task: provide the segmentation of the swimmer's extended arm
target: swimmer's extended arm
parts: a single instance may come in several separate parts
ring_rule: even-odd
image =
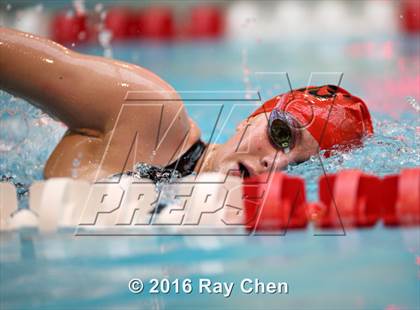
[[[26,33],[0,27],[0,88],[12,94],[23,98],[36,105],[62,121],[72,130],[90,129],[102,133],[111,130],[121,106],[124,102],[128,91],[156,91],[155,97],[160,100],[179,98],[172,88],[164,81],[149,71],[138,66],[110,59],[79,54],[68,49],[52,41]],[[172,101],[167,109],[179,110],[182,102]],[[186,113],[181,113],[183,118],[187,118]]]

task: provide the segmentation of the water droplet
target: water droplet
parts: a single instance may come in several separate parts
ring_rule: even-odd
[[[413,107],[416,112],[420,112],[420,105],[415,98],[411,96],[407,96],[406,99],[407,103],[412,107]]]
[[[72,165],[75,169],[76,168],[79,167],[81,162],[79,158],[75,158],[74,160],[73,158]]]
[[[78,14],[85,14],[86,12],[85,1],[83,0],[73,0],[73,6],[75,10]]]
[[[44,4],[39,4],[35,6],[35,12],[40,13],[42,12],[44,8],[43,5]]]
[[[102,11],[104,7],[102,3],[97,3],[94,8],[95,12],[99,13],[100,12]]]
[[[104,51],[104,57],[108,58],[112,58],[113,56],[111,45],[112,36],[112,32],[109,31],[105,29],[103,30],[101,30],[98,34],[98,40],[101,46],[103,47]]]
[[[82,41],[86,39],[87,35],[85,31],[81,31],[78,35],[78,39]]]

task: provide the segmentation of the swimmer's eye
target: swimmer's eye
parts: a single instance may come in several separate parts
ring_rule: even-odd
[[[268,135],[273,146],[286,152],[290,151],[294,147],[295,134],[293,128],[289,125],[289,121],[287,115],[278,111],[273,110],[270,116],[268,130]]]
[[[288,125],[281,120],[277,119],[272,122],[272,123],[270,127],[270,136],[271,138],[273,143],[278,147],[283,149],[288,148],[290,148],[292,136],[291,131]]]

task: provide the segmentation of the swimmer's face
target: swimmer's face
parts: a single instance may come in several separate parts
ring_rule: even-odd
[[[305,161],[318,152],[318,143],[306,129],[299,129],[299,134],[292,149],[288,150],[283,150],[275,147],[271,141],[267,133],[267,127],[269,114],[265,115],[262,113],[246,121],[245,120],[238,125],[235,135],[217,149],[213,161],[213,169],[226,174],[250,176],[255,175],[274,170],[282,170],[292,163],[299,163]]]

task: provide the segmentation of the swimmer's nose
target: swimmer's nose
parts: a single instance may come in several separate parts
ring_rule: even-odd
[[[278,152],[277,154],[273,154],[267,155],[261,158],[260,163],[261,168],[262,172],[275,171],[283,170],[287,168],[288,164],[288,162],[287,158],[284,153]]]

